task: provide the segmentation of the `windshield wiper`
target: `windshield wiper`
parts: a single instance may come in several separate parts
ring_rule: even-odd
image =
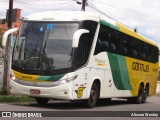
[[[46,52],[45,54],[46,44],[46,40],[44,44],[44,45],[40,51],[39,54],[39,56],[37,64],[37,69],[40,70],[50,70],[48,71],[52,73],[52,70],[56,69],[55,68],[54,64],[53,66],[54,62],[53,58],[48,58]]]

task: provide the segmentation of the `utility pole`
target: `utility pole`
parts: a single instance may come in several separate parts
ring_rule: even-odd
[[[12,38],[10,34],[8,37],[8,39],[6,45],[6,47],[4,49],[4,65],[3,80],[3,89],[2,87],[3,91],[3,94],[7,94],[5,95],[9,94],[9,81],[10,73],[11,59],[11,47],[10,49],[11,43],[11,38]],[[9,5],[8,18],[8,22],[7,20],[8,24],[8,29],[11,29],[12,27],[12,21],[13,17],[12,19],[13,9],[13,0],[9,0]]]
[[[82,0],[82,6],[81,11],[85,11],[86,1],[87,0]]]
[[[13,7],[13,0],[9,0],[9,5],[8,18],[8,22],[7,20],[8,24],[8,28],[11,29],[12,27],[12,21]]]

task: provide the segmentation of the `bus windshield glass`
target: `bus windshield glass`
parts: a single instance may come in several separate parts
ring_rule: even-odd
[[[57,70],[64,69],[72,67],[72,41],[74,33],[78,30],[79,26],[79,23],[74,23],[66,22],[68,23],[62,22],[57,22],[53,23],[49,22],[23,22],[20,29],[19,33],[18,38],[15,45],[13,59],[13,65],[14,65],[23,69],[32,70],[40,70],[44,71],[53,70]]]

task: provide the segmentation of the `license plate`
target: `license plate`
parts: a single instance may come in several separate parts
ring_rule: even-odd
[[[35,89],[31,89],[30,92],[32,94],[40,94],[40,90]]]

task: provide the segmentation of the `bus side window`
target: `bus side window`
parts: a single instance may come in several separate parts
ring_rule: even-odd
[[[90,41],[89,43],[88,36],[90,35],[86,34],[82,34],[80,38],[78,48],[75,49],[76,55],[75,59],[77,62],[76,63],[80,65],[84,64],[87,62],[89,55],[90,49],[91,48],[87,46],[90,46]]]
[[[125,39],[127,39],[123,36],[120,36],[123,37],[119,39],[121,39],[122,51],[122,55],[126,56],[127,54],[128,56],[128,49],[129,45],[128,47],[127,42]]]
[[[110,29],[109,27],[102,25],[101,24],[98,37],[95,49],[94,55],[98,54],[102,52],[109,51],[109,45],[110,47],[109,43]]]
[[[114,43],[111,43],[111,48],[114,53],[116,51],[116,47]]]
[[[99,38],[97,41],[96,47],[95,54],[97,54],[102,51],[101,48],[101,40]]]
[[[111,28],[110,32],[111,30],[110,34],[111,33],[109,40],[110,38],[111,52],[118,54],[123,55],[123,46],[121,41],[121,37],[119,36],[121,36],[120,32],[116,30]]]
[[[158,62],[159,51],[158,48],[151,46],[151,53],[150,51],[151,57],[151,62],[155,63]]]
[[[132,50],[132,55],[133,57],[137,57],[137,51],[136,50]]]
[[[132,44],[129,36],[123,33],[120,34],[120,39],[122,47],[122,53],[121,54],[125,56],[131,56],[132,54],[132,49],[131,51],[132,45]]]
[[[127,55],[128,52],[126,47],[123,47],[123,51],[124,55]]]
[[[148,47],[146,43],[142,43],[141,46],[141,59],[146,60],[147,60],[147,55],[146,57],[147,51],[147,47]]]
[[[83,29],[89,30],[89,33],[85,34],[82,34],[80,38],[78,48],[74,49],[76,50],[74,51],[76,56],[74,57],[73,64],[76,60],[76,67],[80,66],[86,63],[89,57],[93,41],[94,36],[97,28],[97,24],[99,24],[97,22],[86,20],[88,21],[83,21],[81,27]]]
[[[103,46],[105,51],[107,51],[109,48],[109,43],[106,41],[102,43],[102,47]]]
[[[141,50],[140,52],[138,45],[139,46],[138,42],[140,41],[138,41],[134,38],[131,38],[132,48],[132,57],[135,58],[141,59],[141,55],[140,57]]]

